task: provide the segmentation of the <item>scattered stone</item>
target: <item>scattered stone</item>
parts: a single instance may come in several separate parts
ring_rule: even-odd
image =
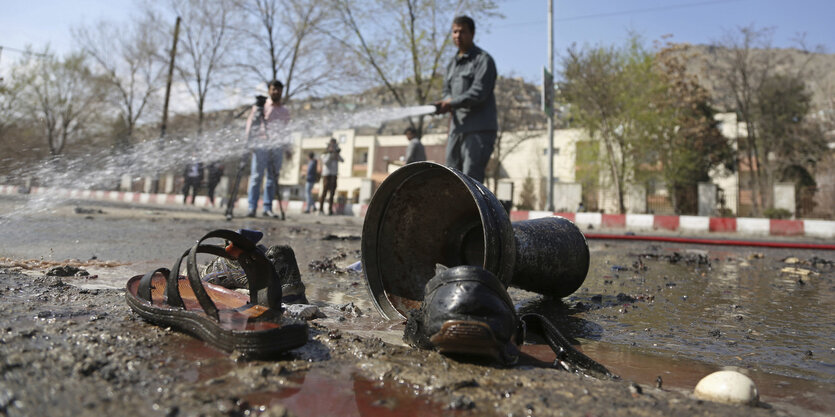
[[[663,381],[661,376],[660,375],[656,378],[655,383],[656,381],[656,388],[658,389],[662,389]]]
[[[100,209],[84,208],[78,206],[74,208],[74,212],[77,214],[105,214],[103,213],[105,212]]]
[[[792,267],[785,267],[781,269],[781,273],[804,276],[812,276],[819,274],[814,271],[802,268]]]
[[[48,276],[60,276],[64,277],[75,276],[86,276],[90,275],[88,271],[78,267],[69,265],[63,265],[54,267],[48,270],[46,274]]]
[[[641,387],[632,381],[629,386],[629,390],[630,392],[633,397],[637,397],[643,393]]]
[[[765,258],[763,253],[753,253],[748,256],[748,260],[761,259]]]
[[[708,401],[732,404],[756,405],[758,401],[758,391],[753,381],[745,375],[739,372],[726,370],[715,372],[701,379],[695,388],[694,393],[696,398]]]
[[[362,310],[352,302],[339,306],[339,310],[353,315],[358,317],[363,315]]]
[[[795,264],[800,263],[800,259],[796,257],[787,257],[789,258],[785,258],[782,262],[788,264]]]
[[[637,301],[634,297],[627,295],[623,293],[618,293],[620,294],[617,294],[616,298],[618,302],[622,302],[631,303]]]
[[[348,235],[342,235],[328,234],[321,239],[326,241],[331,240],[335,240],[352,241],[361,240],[360,236]]]
[[[307,321],[317,318],[324,317],[324,314],[319,310],[318,306],[309,304],[290,304],[284,306],[288,315],[291,317]]]
[[[474,409],[476,405],[474,401],[472,401],[469,397],[465,396],[455,396],[450,402],[447,406],[447,409],[452,410],[469,410]]]

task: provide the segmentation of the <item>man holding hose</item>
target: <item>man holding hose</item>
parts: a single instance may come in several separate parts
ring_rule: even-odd
[[[446,165],[460,170],[472,178],[480,182],[484,181],[486,166],[494,147],[498,125],[494,90],[497,74],[495,64],[491,56],[473,43],[475,24],[472,18],[465,16],[458,16],[452,22],[452,39],[458,50],[447,67],[443,85],[443,99],[435,103],[437,114],[451,112],[452,122],[446,150]]]

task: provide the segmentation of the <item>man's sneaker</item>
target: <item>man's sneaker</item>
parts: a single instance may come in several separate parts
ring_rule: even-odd
[[[282,302],[286,304],[308,304],[305,294],[305,287],[301,279],[299,268],[293,249],[287,245],[273,245],[266,252],[266,256],[271,262],[275,269],[282,287]]]
[[[513,364],[518,358],[519,352],[517,346],[523,342],[523,331],[511,300],[502,283],[491,273],[483,268],[472,266],[459,266],[439,271],[425,286],[425,298],[419,310],[412,310],[408,317],[403,340],[415,347],[436,349],[442,353],[472,359],[490,359],[505,364]]]
[[[256,212],[254,211],[249,211],[246,216],[246,217],[251,218],[255,217],[256,216]]]
[[[266,218],[267,217],[277,218],[279,216],[270,210],[267,210],[263,212],[263,214]]]
[[[204,281],[231,289],[248,288],[248,281],[245,273],[238,262],[221,257],[217,257],[208,263],[204,268],[201,275]]]

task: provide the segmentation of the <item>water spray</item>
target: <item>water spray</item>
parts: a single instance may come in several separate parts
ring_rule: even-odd
[[[121,151],[115,152],[111,147],[76,157],[60,155],[12,172],[8,177],[13,181],[29,177],[35,179],[43,186],[61,189],[112,189],[124,174],[135,178],[172,170],[188,163],[192,157],[190,150],[194,150],[194,158],[207,163],[240,157],[242,149],[250,149],[238,126],[223,128],[197,136],[175,139],[168,137],[161,141],[149,140],[132,145]],[[334,112],[296,117],[280,132],[261,142],[261,146],[279,148],[293,144],[292,132],[299,132],[305,137],[329,135],[333,130],[361,126],[377,126],[386,121],[431,114],[435,113],[435,106],[431,105],[372,109],[355,112]],[[48,210],[67,198],[49,194],[31,195],[25,205],[5,214],[0,223],[29,212]]]

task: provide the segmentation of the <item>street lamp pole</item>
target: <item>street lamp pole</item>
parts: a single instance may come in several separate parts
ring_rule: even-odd
[[[548,43],[547,41],[548,76],[551,80],[546,80],[545,84],[551,91],[544,92],[544,96],[551,101],[546,104],[548,124],[548,173],[547,196],[547,211],[554,211],[553,181],[554,177],[554,148],[553,144],[554,134],[554,115],[553,78],[554,68],[553,45],[553,0],[548,0],[547,9]]]

